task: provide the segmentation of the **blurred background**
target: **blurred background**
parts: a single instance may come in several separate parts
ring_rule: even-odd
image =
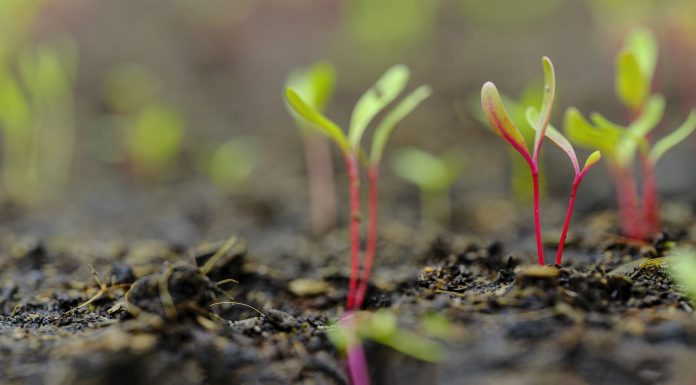
[[[119,0],[0,0],[0,124],[2,128],[2,224],[13,231],[85,237],[163,238],[186,246],[201,239],[223,238],[234,232],[261,239],[275,232],[309,233],[309,204],[302,139],[282,99],[288,72],[323,59],[336,67],[336,90],[326,107],[326,114],[345,127],[356,99],[392,64],[403,63],[412,69],[412,84],[431,84],[435,93],[399,125],[386,149],[386,160],[406,145],[435,153],[456,149],[463,168],[452,189],[452,219],[447,229],[499,238],[513,231],[529,231],[531,208],[514,190],[507,146],[481,123],[476,111],[481,84],[490,79],[511,98],[520,97],[530,85],[541,80],[540,56],[548,55],[557,67],[558,97],[553,122],[560,127],[563,110],[572,105],[585,112],[598,111],[620,123],[627,117],[614,93],[614,59],[628,30],[640,25],[651,28],[659,39],[660,53],[654,88],[667,97],[667,115],[660,129],[670,129],[681,123],[696,101],[696,3],[691,0],[541,0],[527,3],[513,0]],[[657,167],[666,210],[672,200],[694,204],[694,139],[683,144]],[[419,225],[418,188],[398,178],[386,161],[381,184],[382,217],[412,227]],[[561,152],[547,144],[545,151],[548,227],[561,222],[573,170]],[[614,208],[612,185],[603,167],[596,167],[585,180],[579,195],[579,213]],[[334,152],[340,217],[345,219],[345,177],[338,153]]]

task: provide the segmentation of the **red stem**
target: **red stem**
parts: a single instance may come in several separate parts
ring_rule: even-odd
[[[631,239],[640,240],[644,239],[642,224],[638,223],[637,206],[638,199],[635,184],[635,179],[631,172],[625,168],[617,167],[615,169],[617,199],[619,206],[619,220],[620,230],[623,235]]]
[[[542,266],[546,263],[545,262],[543,247],[542,233],[540,219],[540,207],[539,200],[540,196],[539,185],[539,180],[538,167],[534,164],[530,164],[532,167],[532,173],[534,193],[533,199],[534,203],[534,216],[536,239],[538,259],[539,264]]]
[[[314,234],[321,234],[332,228],[335,224],[336,220],[336,197],[335,186],[330,147],[328,141],[319,135],[305,134],[304,139],[306,164],[310,194],[310,201],[312,230]]]
[[[574,180],[572,186],[571,194],[565,219],[563,228],[559,242],[556,257],[555,264],[560,265],[562,261],[563,250],[568,230],[572,215],[576,197],[577,190],[580,183],[584,175],[584,172],[577,175]]]
[[[641,165],[643,176],[643,203],[644,217],[647,234],[643,234],[649,236],[653,235],[660,231],[661,223],[659,208],[659,197],[657,187],[656,176],[654,166],[645,156],[641,155]]]
[[[355,303],[356,309],[361,307],[365,297],[372,268],[376,254],[376,249],[378,234],[378,186],[379,170],[378,165],[370,165],[368,169],[368,198],[367,237],[366,251],[364,257],[362,269],[362,274]]]
[[[345,156],[346,165],[349,179],[350,211],[350,246],[351,268],[348,296],[346,308],[350,310],[355,309],[355,298],[358,281],[360,254],[360,191],[359,168],[357,157],[353,152]]]

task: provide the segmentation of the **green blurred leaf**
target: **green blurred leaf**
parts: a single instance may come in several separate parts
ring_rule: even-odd
[[[665,107],[665,101],[663,97],[659,95],[654,95],[648,101],[645,106],[641,115],[626,129],[625,134],[618,143],[617,152],[617,158],[620,164],[627,165],[633,161],[636,150],[640,147],[646,149],[648,148],[647,136],[659,123],[663,116]]]
[[[452,169],[446,162],[431,154],[415,148],[400,149],[394,156],[391,163],[393,169],[396,174],[403,179],[418,186],[422,189],[428,191],[443,191],[449,188],[459,175],[457,171]]]
[[[154,105],[143,110],[134,123],[127,131],[127,144],[131,160],[142,171],[157,175],[166,172],[180,150],[184,132],[184,123],[183,116],[174,107],[163,105]]]
[[[657,39],[653,32],[646,28],[637,28],[630,32],[627,38],[625,47],[629,50],[634,53],[636,59],[641,72],[649,88],[653,78],[658,56],[658,46]]]
[[[529,156],[529,152],[524,138],[511,120],[503,104],[500,96],[495,85],[491,82],[486,82],[482,88],[481,95],[481,102],[484,113],[488,121],[490,127],[500,136],[524,156]]]
[[[227,141],[218,146],[214,151],[208,163],[207,172],[212,182],[216,185],[223,188],[230,188],[235,187],[246,180],[250,176],[256,165],[256,156],[257,152],[254,144],[250,139],[244,138],[235,138]]]
[[[5,71],[0,70],[0,123],[4,130],[12,132],[20,130],[30,130],[31,114],[30,107],[26,98],[20,86],[12,76]]]
[[[696,303],[696,252],[691,248],[684,247],[670,251],[670,261],[667,266],[671,274],[676,281],[680,285],[685,289],[687,294],[691,297],[693,303]]]
[[[628,50],[623,50],[618,55],[616,61],[616,74],[615,89],[618,97],[621,102],[633,111],[639,111],[642,107],[650,92],[650,84],[642,72],[636,54]]]
[[[346,155],[351,152],[349,143],[345,135],[338,125],[337,125],[314,108],[308,105],[298,94],[294,89],[288,87],[286,90],[286,99],[292,109],[301,117],[322,133],[333,140]]]
[[[286,82],[286,86],[293,88],[304,101],[312,107],[319,111],[323,111],[334,90],[336,76],[334,67],[330,63],[324,62],[317,62],[308,68],[295,70],[289,74]]]
[[[675,146],[685,140],[688,136],[692,134],[696,128],[696,110],[692,110],[684,123],[679,127],[669,134],[657,141],[649,153],[649,160],[654,164],[668,151]]]
[[[567,109],[564,121],[564,131],[568,139],[575,144],[589,150],[599,149],[613,158],[616,156],[616,147],[623,134],[623,130],[620,130],[612,125],[594,126],[588,122],[576,108],[571,107]]]
[[[363,134],[373,118],[399,95],[407,85],[410,75],[408,68],[404,65],[396,65],[387,70],[381,78],[360,98],[356,104],[351,117],[349,132],[349,142],[352,147],[356,149],[360,147],[360,142]]]
[[[420,103],[432,94],[432,90],[429,86],[423,85],[418,88],[408,95],[381,120],[375,131],[371,148],[370,161],[374,164],[379,164],[387,141],[397,124],[416,108]]]

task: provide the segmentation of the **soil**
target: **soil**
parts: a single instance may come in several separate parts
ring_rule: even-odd
[[[348,277],[343,228],[317,240],[286,231],[284,236],[277,236],[269,210],[244,211],[259,231],[216,242],[197,242],[189,247],[163,238],[137,241],[65,239],[48,236],[29,236],[6,230],[1,234],[0,283],[0,382],[8,384],[348,384],[343,358],[327,337],[327,330],[343,313]],[[606,214],[584,217],[563,266],[535,266],[531,255],[522,254],[496,240],[483,243],[440,230],[412,229],[388,221],[382,228],[379,260],[365,306],[367,312],[385,308],[397,315],[400,327],[439,342],[448,354],[438,363],[423,362],[368,339],[364,342],[373,384],[670,384],[693,384],[696,379],[696,319],[691,303],[663,270],[669,259],[662,256],[665,249],[688,240],[663,233],[650,243],[629,242],[593,228]],[[419,325],[422,319],[435,313],[449,321],[446,335],[427,334]]]

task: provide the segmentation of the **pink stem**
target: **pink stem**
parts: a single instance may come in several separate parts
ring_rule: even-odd
[[[654,166],[645,156],[641,155],[641,164],[643,175],[643,202],[644,218],[647,232],[646,236],[651,236],[660,231],[661,223],[659,208],[659,197],[658,193]]]
[[[540,207],[539,198],[540,200],[539,182],[538,167],[534,164],[532,167],[532,173],[534,194],[533,199],[534,203],[534,216],[536,239],[538,257],[538,261],[541,266],[545,265],[545,260],[544,256],[543,245],[542,233],[540,219]]]
[[[555,265],[561,265],[564,246],[567,235],[568,230],[572,215],[576,197],[577,190],[580,183],[584,175],[584,172],[577,175],[574,180],[572,186],[571,194],[565,219],[563,228],[559,242],[556,256]]]
[[[341,322],[348,331],[347,362],[348,371],[351,379],[350,383],[353,385],[368,385],[370,384],[366,357],[362,345],[357,336],[356,330],[357,326],[354,319],[355,313],[348,312],[341,318]]]
[[[312,134],[303,134],[306,157],[306,164],[310,194],[310,199],[312,230],[314,234],[321,234],[332,228],[336,222],[336,197],[335,186],[330,147],[328,141],[324,138],[318,135]]]
[[[635,179],[630,171],[624,168],[618,167],[615,169],[617,198],[619,205],[619,222],[622,235],[634,240],[644,240],[642,224],[637,222],[638,217],[636,214],[638,198],[635,185]]]
[[[363,263],[361,280],[359,286],[355,304],[356,309],[361,307],[365,297],[372,268],[376,254],[376,249],[378,234],[378,186],[379,170],[378,165],[371,165],[368,169],[368,198],[367,239],[366,250]]]
[[[357,288],[358,280],[360,256],[360,189],[359,170],[357,156],[353,153],[346,155],[346,165],[349,179],[350,201],[350,245],[351,269],[347,302],[347,309],[352,310],[355,306],[355,297]]]

